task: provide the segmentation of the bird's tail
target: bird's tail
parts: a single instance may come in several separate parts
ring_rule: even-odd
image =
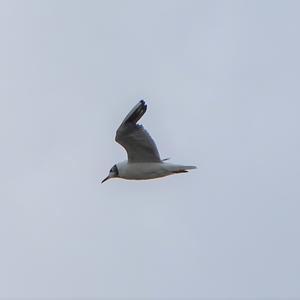
[[[168,167],[167,167],[171,173],[184,173],[188,172],[187,170],[195,169],[198,167],[194,166],[178,165],[172,164],[168,164]]]
[[[188,172],[187,170],[195,169],[198,167],[194,166],[188,166],[182,165],[184,166],[178,166],[178,169],[173,171],[173,173],[184,173]]]
[[[183,166],[185,170],[186,169],[188,170],[191,169],[195,169],[198,167],[194,166]]]

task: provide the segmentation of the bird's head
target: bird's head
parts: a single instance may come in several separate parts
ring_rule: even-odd
[[[119,172],[117,166],[115,165],[110,169],[109,174],[105,179],[103,179],[101,183],[105,182],[107,180],[112,178],[117,177],[119,176]]]

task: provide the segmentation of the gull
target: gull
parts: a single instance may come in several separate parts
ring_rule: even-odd
[[[165,159],[161,160],[158,150],[154,141],[142,125],[137,124],[137,123],[147,110],[147,106],[144,100],[140,100],[127,115],[119,127],[116,132],[115,141],[126,149],[128,160],[120,162],[116,164],[110,169],[109,174],[101,183],[102,183],[111,178],[119,178],[131,180],[141,180],[152,179],[180,173],[184,173],[188,172],[187,170],[197,168],[194,166],[180,165],[167,162],[165,161],[169,159]]]

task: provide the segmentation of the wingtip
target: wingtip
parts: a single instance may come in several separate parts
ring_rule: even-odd
[[[147,105],[145,101],[143,99],[138,102],[142,105],[145,110],[147,109]]]
[[[143,115],[146,111],[147,109],[147,105],[146,105],[144,100],[140,100],[132,109],[127,115],[123,121],[121,125],[127,123],[136,123]]]

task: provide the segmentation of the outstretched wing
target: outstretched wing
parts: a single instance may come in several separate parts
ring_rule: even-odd
[[[118,129],[115,138],[116,142],[123,146],[127,152],[128,160],[129,163],[138,162],[161,162],[160,156],[154,141],[146,130],[140,125],[136,124],[137,122],[143,115],[146,112],[147,106],[143,100],[140,100],[133,108],[128,114]]]

